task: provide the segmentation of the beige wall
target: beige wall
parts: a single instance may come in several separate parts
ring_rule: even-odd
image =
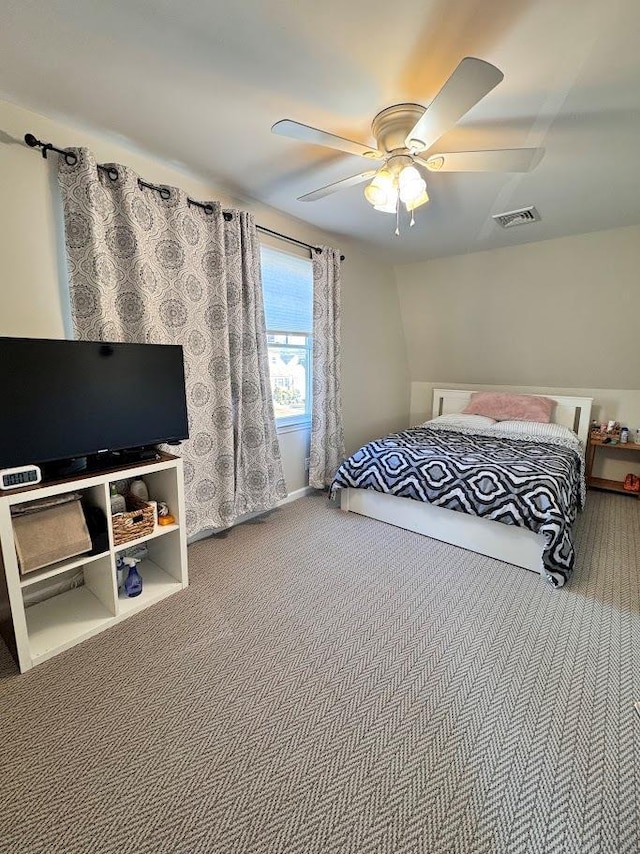
[[[343,387],[346,448],[351,451],[364,440],[404,425],[408,420],[409,390],[407,363],[397,295],[391,267],[370,256],[362,247],[322,232],[264,206],[230,197],[216,189],[211,183],[108,138],[85,131],[0,101],[0,184],[2,195],[0,210],[0,254],[2,275],[0,294],[0,336],[63,337],[69,333],[67,292],[61,219],[55,175],[55,155],[46,161],[22,142],[26,131],[61,147],[78,145],[90,147],[100,161],[124,162],[150,181],[181,186],[197,199],[220,199],[223,203],[254,211],[259,224],[311,243],[339,246],[348,257],[343,266]],[[308,434],[282,433],[281,444],[289,493],[305,486],[304,458],[307,454]]]
[[[638,389],[640,385],[639,333],[640,313],[640,226],[636,226],[396,267],[396,276],[406,337],[411,379],[415,381],[447,380],[451,382],[561,387]]]
[[[640,226],[625,228],[396,267],[396,276],[406,337],[412,386],[411,399],[411,423],[417,423],[430,415],[432,387],[486,387],[515,386],[531,392],[576,394],[594,397],[594,417],[602,420],[617,419],[633,428],[640,427]],[[598,460],[596,474],[616,478],[638,468],[637,455],[605,454]]]

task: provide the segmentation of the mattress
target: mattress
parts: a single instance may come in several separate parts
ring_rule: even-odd
[[[341,464],[330,487],[332,497],[342,488],[370,489],[525,528],[543,536],[545,541],[542,558],[545,579],[554,587],[562,587],[570,577],[575,563],[575,551],[572,530],[577,514],[583,508],[585,499],[584,456],[581,441],[567,430],[564,436],[533,436],[526,433],[507,433],[497,424],[491,428],[481,429],[428,423],[367,443]]]

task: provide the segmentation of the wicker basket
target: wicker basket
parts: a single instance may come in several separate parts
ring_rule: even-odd
[[[112,516],[112,523],[114,542],[116,546],[129,541],[134,540],[152,533],[155,526],[155,504],[144,501],[129,493],[126,497],[127,512],[118,514]]]

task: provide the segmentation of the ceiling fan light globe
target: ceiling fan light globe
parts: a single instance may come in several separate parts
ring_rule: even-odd
[[[389,170],[383,167],[376,174],[371,182],[365,189],[365,197],[374,207],[379,205],[384,207],[388,203],[392,203],[395,190],[394,176]]]
[[[421,176],[417,168],[411,164],[403,168],[400,172],[398,180],[400,188],[408,184],[421,180]]]
[[[400,199],[405,204],[414,202],[417,199],[421,197],[426,190],[426,182],[421,178],[405,182],[400,187],[399,193]]]
[[[374,208],[382,212],[395,214],[397,210],[398,200],[398,193],[396,188],[392,187],[384,203],[379,205],[374,205]]]
[[[390,190],[394,185],[394,176],[390,170],[383,166],[376,174],[372,182],[378,186],[387,190]]]
[[[396,205],[387,204],[389,205],[378,205],[374,206],[375,210],[386,213],[395,214],[396,212]]]
[[[365,196],[368,202],[374,206],[383,205],[386,203],[388,195],[387,191],[374,182],[373,182],[367,186],[364,191]]]
[[[429,197],[425,185],[425,188],[421,195],[414,200],[409,202],[405,202],[405,205],[407,212],[411,212],[422,205],[427,203],[429,201]]]
[[[425,189],[425,183],[420,173],[416,167],[412,165],[408,165],[401,170],[398,179],[399,192],[400,198],[403,203],[411,202],[422,195]]]

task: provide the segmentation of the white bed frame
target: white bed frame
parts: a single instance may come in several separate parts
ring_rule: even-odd
[[[346,512],[353,512],[437,539],[538,573],[542,572],[542,553],[545,541],[543,536],[522,528],[409,499],[365,489],[348,488],[340,490],[341,509]],[[556,404],[553,421],[568,427],[578,435],[586,446],[593,398],[548,395]],[[434,389],[432,416],[460,413],[468,404],[472,391],[466,390]]]

